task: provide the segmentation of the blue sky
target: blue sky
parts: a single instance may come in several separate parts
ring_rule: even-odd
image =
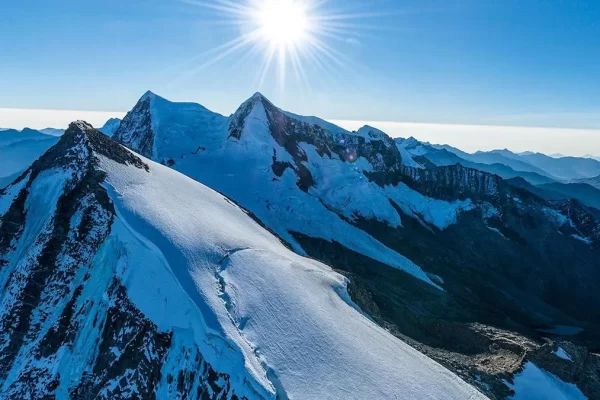
[[[364,15],[343,22],[352,25],[342,37],[327,39],[327,44],[343,55],[342,65],[329,63],[326,73],[306,63],[308,89],[290,75],[283,90],[270,75],[262,86],[257,87],[256,78],[261,60],[258,56],[238,62],[244,53],[239,53],[198,71],[190,72],[210,59],[209,50],[240,35],[240,27],[223,24],[223,16],[210,9],[175,0],[91,0],[15,1],[1,0],[0,8],[0,108],[66,109],[71,110],[128,111],[145,90],[150,89],[172,100],[194,101],[227,115],[255,91],[261,91],[281,107],[302,114],[318,115],[329,119],[555,127],[600,129],[600,2],[592,0],[449,0],[439,1],[371,0],[329,0],[319,11],[325,15]]]

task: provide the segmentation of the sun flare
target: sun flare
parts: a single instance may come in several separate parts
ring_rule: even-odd
[[[288,46],[297,44],[304,40],[309,29],[307,11],[306,7],[302,2],[293,0],[265,0],[260,4],[256,14],[256,21],[260,28],[260,32],[264,39],[279,46]]]
[[[343,51],[338,51],[338,46],[347,46],[359,42],[360,31],[366,26],[354,23],[373,16],[368,13],[345,13],[339,9],[334,11],[328,7],[328,0],[178,0],[186,3],[213,10],[219,23],[235,27],[239,30],[239,36],[208,51],[196,58],[208,58],[205,62],[189,70],[189,75],[228,58],[233,59],[237,56],[234,66],[242,66],[255,56],[262,58],[254,86],[260,88],[274,73],[278,78],[279,89],[283,89],[290,74],[305,87],[311,87],[306,69],[317,70],[323,76],[337,76],[340,69],[351,63]]]

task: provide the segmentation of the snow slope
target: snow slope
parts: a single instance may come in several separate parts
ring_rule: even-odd
[[[191,329],[206,359],[219,371],[230,374],[241,384],[243,376],[258,383],[266,393],[292,399],[363,399],[367,398],[438,399],[471,399],[484,397],[451,373],[380,328],[361,313],[351,301],[346,290],[346,280],[325,265],[299,256],[289,250],[223,196],[167,168],[144,159],[151,168],[148,172],[101,157],[100,168],[107,173],[106,183],[117,210],[118,219],[129,233],[122,233],[125,229],[115,230],[115,240],[130,242],[127,249],[129,270],[125,283],[135,304],[163,329]],[[154,280],[134,257],[139,246],[152,249],[156,260],[162,260],[162,271],[157,271]],[[248,389],[244,389],[247,396],[253,395]],[[149,287],[156,295],[148,295]]]

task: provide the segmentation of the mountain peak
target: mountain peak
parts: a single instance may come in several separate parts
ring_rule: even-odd
[[[405,147],[407,147],[420,144],[420,143],[417,139],[412,136],[408,137],[410,138],[405,139],[404,143],[403,143]]]
[[[157,97],[158,97],[155,93],[150,90],[147,90],[140,99],[141,100],[149,99],[153,99]]]
[[[364,125],[363,127],[359,128],[360,129],[356,132],[375,130],[373,131],[379,131],[378,129],[373,127],[369,125]]]
[[[93,126],[87,122],[83,120],[79,120],[72,122],[69,124],[69,128],[67,130],[77,129],[83,133],[88,132],[94,130]]]
[[[33,133],[37,134],[41,133],[37,130],[27,127],[25,127],[25,128],[21,130],[21,134],[31,134]]]
[[[55,136],[60,136],[64,133],[64,129],[55,128],[49,127],[46,128],[38,130],[46,135]]]
[[[374,140],[382,140],[388,137],[388,135],[384,132],[378,129],[368,125],[364,125],[366,126],[361,127],[356,133],[360,136],[364,137],[367,141]]]
[[[147,90],[141,97],[138,102],[139,103],[143,103],[147,101],[148,102],[153,103],[157,100],[160,100],[168,103],[172,102],[170,101],[150,90]]]
[[[253,108],[257,103],[261,103],[264,105],[270,105],[272,106],[273,104],[268,98],[261,93],[260,92],[256,92],[248,99],[238,108],[238,111],[243,108],[247,108],[250,104]]]
[[[82,120],[70,122],[69,126],[56,145],[49,150],[41,159],[46,158],[44,162],[50,165],[59,165],[87,163],[94,158],[93,154],[102,155],[120,163],[134,165],[140,168],[148,168],[141,160],[116,142],[100,132],[87,122]]]
[[[265,111],[267,110],[276,111],[282,111],[275,106],[263,95],[259,92],[255,92],[250,98],[240,105],[240,106],[231,117],[229,128],[229,137],[232,138],[240,139],[243,130],[245,126],[246,119],[252,114],[259,104],[264,110],[259,113],[258,119],[265,119],[266,117]]]

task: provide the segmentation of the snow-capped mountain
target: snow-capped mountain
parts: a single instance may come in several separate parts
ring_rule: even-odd
[[[111,119],[107,120],[105,124],[100,128],[98,130],[108,136],[113,136],[114,133],[118,128],[121,122],[122,121],[118,118],[109,118]]]
[[[487,152],[479,151],[473,154],[467,153],[448,145],[435,145],[434,148],[446,150],[456,155],[462,159],[481,165],[505,166],[516,172],[515,175],[521,173],[521,177],[526,179],[535,184],[544,183],[556,182],[557,178],[543,169],[537,167],[521,159],[520,156],[508,150],[496,150]]]
[[[424,144],[415,140],[414,142],[401,142],[402,147],[413,157],[422,157],[437,166],[449,166],[457,163],[470,168],[497,175],[505,179],[522,178],[535,185],[554,183],[555,179],[549,178],[546,174],[542,175],[536,172],[522,171],[518,171],[507,165],[500,162],[492,163],[478,162],[470,161],[457,154],[467,154],[467,158],[472,158],[466,153],[459,151],[458,149],[448,150],[448,146],[435,146]]]
[[[21,131],[10,129],[0,131],[0,188],[7,185],[29,167],[33,162],[58,141],[58,138],[44,134],[35,130],[26,128]]]
[[[530,172],[538,174],[557,181],[570,181],[568,180],[591,178],[600,175],[600,162],[592,157],[569,157],[558,154],[548,155],[532,152],[515,153],[508,150],[479,151],[473,154],[467,153],[453,147],[446,145],[434,145],[439,149],[445,149],[457,155],[463,159],[474,162],[485,164],[501,164],[512,168],[516,171]]]
[[[419,159],[423,162],[429,162],[437,166],[448,166],[460,164],[466,167],[497,175],[501,177],[514,186],[523,188],[547,200],[562,200],[577,199],[585,205],[600,210],[600,193],[599,188],[595,186],[594,178],[578,180],[571,182],[563,182],[556,178],[552,179],[547,176],[539,174],[535,172],[517,171],[505,164],[499,163],[490,164],[473,162],[466,160],[476,156],[480,157],[485,154],[504,157],[512,159],[521,157],[507,150],[497,150],[490,152],[478,152],[472,155],[446,145],[438,146],[420,142],[413,138],[408,140],[400,139],[396,140],[409,156]],[[458,153],[467,158],[461,158]]]
[[[0,335],[0,398],[65,398],[330,399],[477,399],[486,397],[446,369],[398,339],[364,315],[351,298],[349,280],[322,263],[295,254],[228,198],[174,171],[126,149],[83,122],[72,123],[60,140],[8,187],[0,191]],[[232,121],[230,134],[240,133],[237,141],[250,132],[243,121],[257,108],[253,100]],[[426,280],[415,266],[411,272]],[[429,282],[424,284],[443,294]]]
[[[600,336],[600,301],[596,295],[600,287],[600,212],[571,199],[548,199],[503,180],[500,176],[455,163],[438,167],[424,156],[432,146],[412,139],[394,140],[370,126],[351,133],[314,117],[302,117],[279,109],[258,92],[244,103],[229,118],[192,103],[173,103],[150,92],[145,94],[121,123],[113,138],[135,151],[176,170],[232,199],[297,253],[322,260],[351,278],[350,296],[374,320],[491,395],[506,399],[512,392],[503,379],[519,372],[528,360],[536,359],[539,365],[567,382],[576,382],[589,397],[600,393],[600,381],[581,378],[595,364],[581,362],[578,375],[567,374],[555,363],[544,358],[548,348],[537,329],[550,329],[557,324],[582,327],[581,339],[572,339],[579,345],[596,342]]]

